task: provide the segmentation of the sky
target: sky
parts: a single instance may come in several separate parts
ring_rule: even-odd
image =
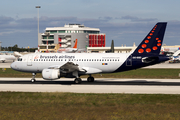
[[[0,13],[0,39],[3,47],[13,46],[16,44],[20,47],[37,47],[38,45],[37,17],[38,9],[34,6],[42,6],[39,10],[39,32],[44,34],[46,27],[62,27],[66,24],[73,23],[83,24],[87,27],[98,28],[102,31],[100,32],[106,34],[106,46],[111,46],[111,40],[114,40],[115,47],[124,45],[128,46],[132,46],[134,42],[137,46],[144,38],[157,22],[168,22],[164,38],[164,44],[169,45],[180,45],[180,6],[179,8],[180,2],[179,0],[118,0],[29,0],[31,1],[20,0],[10,1],[6,0],[6,1],[1,2]]]

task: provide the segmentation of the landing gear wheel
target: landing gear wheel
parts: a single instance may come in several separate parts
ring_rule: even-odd
[[[74,80],[75,84],[80,84],[82,82],[81,78],[77,78]]]
[[[35,75],[36,77],[36,73],[32,73],[32,77],[31,81],[32,83],[36,82]]]
[[[33,83],[37,81],[35,79],[31,79],[32,84]]]
[[[94,82],[94,77],[88,77],[87,80],[89,82]]]

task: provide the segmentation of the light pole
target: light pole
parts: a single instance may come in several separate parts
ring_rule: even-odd
[[[37,13],[38,23],[38,40],[39,38],[39,9],[38,10],[38,15]],[[41,7],[41,6],[36,6],[36,8],[42,8]]]
[[[1,44],[2,42],[0,40],[0,52],[1,50]]]

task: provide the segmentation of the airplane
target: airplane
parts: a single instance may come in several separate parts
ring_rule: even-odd
[[[169,57],[164,55],[159,55],[160,52],[167,23],[168,22],[158,22],[152,29],[143,40],[140,44],[133,52],[129,53],[36,53],[25,55],[17,60],[11,64],[11,68],[15,70],[24,72],[28,72],[32,73],[32,77],[31,81],[32,83],[36,81],[35,78],[36,73],[42,73],[42,78],[46,80],[53,80],[58,79],[62,77],[73,78],[75,78],[74,81],[75,84],[80,84],[82,81],[80,77],[80,76],[85,75],[90,75],[87,79],[88,82],[93,82],[95,78],[91,75],[93,74],[102,73],[112,73],[126,71],[144,67],[156,64],[169,60]]]
[[[16,59],[14,55],[0,55],[0,61],[4,62],[3,63],[7,60],[13,60],[13,63]]]
[[[61,53],[75,53],[78,49],[77,48],[77,44],[78,40],[76,39],[75,43],[73,47],[74,48],[62,48],[58,49],[58,51],[56,52]]]

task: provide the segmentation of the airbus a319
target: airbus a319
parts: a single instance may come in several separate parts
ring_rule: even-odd
[[[25,72],[29,72],[33,74],[31,81],[34,82],[36,81],[35,78],[36,73],[42,73],[42,77],[47,80],[53,80],[61,78],[61,77],[74,78],[74,82],[77,84],[82,82],[80,76],[85,75],[90,75],[87,79],[88,82],[92,82],[94,81],[94,77],[92,77],[92,74],[101,73],[109,73],[120,72],[139,68],[160,63],[169,60],[169,57],[164,55],[159,55],[162,44],[165,31],[167,23],[165,22],[158,22],[147,35],[136,49],[134,52],[128,53],[38,53],[28,54],[21,57],[16,61],[11,64],[11,68],[15,70]]]

